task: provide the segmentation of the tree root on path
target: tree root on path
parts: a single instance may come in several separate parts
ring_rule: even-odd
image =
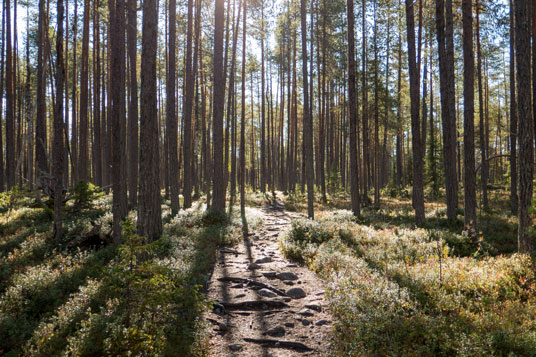
[[[281,290],[266,284],[254,280],[236,277],[221,277],[223,278],[218,278],[218,281],[225,282],[244,283],[248,285],[257,286],[271,291],[279,295],[279,296],[283,296],[287,297],[288,296],[285,292]]]
[[[253,301],[247,301],[236,303],[218,302],[222,305],[228,310],[238,310],[257,309],[278,308],[288,307],[289,306],[282,301],[276,300],[258,300]]]
[[[280,348],[286,348],[304,352],[311,351],[315,350],[300,342],[286,341],[270,339],[262,339],[244,338],[245,343],[246,342],[260,344],[265,347]]]

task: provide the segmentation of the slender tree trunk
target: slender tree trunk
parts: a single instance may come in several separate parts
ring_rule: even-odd
[[[488,210],[488,201],[487,186],[489,174],[489,162],[487,161],[488,155],[488,147],[486,143],[485,117],[485,113],[483,95],[484,95],[482,73],[482,65],[480,37],[479,4],[478,0],[476,2],[476,29],[477,51],[478,81],[479,103],[479,133],[480,141],[481,161],[482,165],[481,172],[482,194],[482,203],[484,210]]]
[[[350,164],[351,196],[352,210],[355,216],[360,216],[360,207],[359,184],[358,180],[359,174],[359,167],[357,153],[357,112],[356,74],[355,52],[354,15],[354,4],[353,0],[347,0],[347,18],[348,30],[347,29],[348,52],[348,109],[350,125]]]
[[[366,0],[362,0],[362,36],[363,40],[362,49],[362,69],[361,80],[362,102],[362,116],[363,138],[363,173],[362,175],[363,195],[366,206],[369,201],[368,197],[370,166],[370,155],[368,119],[368,97],[367,74],[367,64],[368,66],[367,56],[366,15]]]
[[[78,181],[78,117],[77,94],[77,84],[78,80],[77,75],[78,71],[77,62],[77,41],[78,19],[78,1],[75,1],[74,8],[73,37],[72,54],[73,58],[72,73],[72,96],[72,104],[71,127],[71,150],[72,170],[71,175],[72,185],[75,185]]]
[[[401,187],[403,182],[402,179],[404,177],[403,170],[403,149],[404,135],[402,118],[401,111],[402,113],[401,92],[401,85],[402,77],[401,73],[402,69],[402,38],[401,36],[402,30],[401,26],[402,20],[400,15],[399,19],[398,44],[398,64],[397,87],[397,126],[396,149],[396,183],[399,189]],[[399,1],[399,8],[400,6],[400,0]]]
[[[224,213],[225,207],[224,175],[223,160],[223,125],[224,103],[225,89],[223,55],[224,8],[224,0],[215,0],[215,21],[214,44],[214,73],[213,116],[213,140],[214,144],[213,153],[213,200],[212,209],[217,212]]]
[[[46,59],[44,55],[44,46],[45,42],[44,37],[45,26],[47,22],[46,18],[47,14],[45,7],[45,0],[40,0],[39,5],[38,45],[37,62],[37,90],[36,95],[37,99],[36,118],[36,137],[35,148],[36,168],[37,172],[36,177],[40,186],[41,182],[41,178],[48,173],[48,165],[46,153],[47,134],[46,117]]]
[[[125,82],[125,0],[109,0],[110,7],[111,27],[110,39],[111,45],[111,59],[112,105],[110,118],[112,122],[112,140],[113,154],[112,154],[113,212],[114,228],[113,226],[114,243],[119,244],[121,237],[121,228],[120,223],[127,213],[127,203],[125,177],[123,170],[125,149],[124,140],[124,134]]]
[[[131,206],[137,205],[138,167],[138,96],[137,73],[137,0],[128,0],[127,7],[127,46],[129,65],[129,86],[128,129],[128,176],[129,202]]]
[[[166,79],[166,131],[168,150],[168,156],[166,161],[169,167],[171,209],[173,216],[179,211],[179,176],[178,153],[178,124],[176,112],[176,90],[175,86],[176,82],[176,0],[169,0],[168,4],[169,8],[168,13],[168,63]],[[184,138],[185,188],[184,202],[185,208],[191,207],[191,176],[192,158],[189,153],[191,149],[189,145],[191,142],[191,116],[192,100],[190,100],[190,116],[184,116]],[[188,0],[188,26],[187,43],[188,51],[186,55],[186,69],[185,67],[186,78],[185,87],[187,92],[186,97],[189,95],[188,90],[191,91],[191,98],[193,98],[193,87],[194,83],[191,77],[192,47],[192,14],[193,0]],[[186,188],[189,183],[189,190],[187,195]],[[188,155],[186,149],[188,143]],[[187,111],[185,104],[184,110]]]
[[[264,11],[264,0],[261,0],[261,65],[261,87],[262,91],[261,98],[261,175],[260,179],[261,191],[262,193],[266,192],[266,143],[265,128],[266,124],[265,111],[265,56],[264,45],[265,47]]]
[[[4,98],[4,90],[5,84],[4,80],[5,68],[5,45],[6,23],[6,10],[5,3],[3,1],[2,6],[1,38],[0,59],[0,98]],[[0,124],[0,192],[5,192],[5,180],[4,159],[3,136],[2,138],[3,132],[2,125]],[[1,124],[3,113],[3,100],[0,100],[0,122]]]
[[[193,23],[193,0],[188,0],[187,41],[186,46],[185,71],[184,100],[183,107],[184,139],[183,143],[184,171],[184,185],[183,189],[184,203],[184,208],[190,208],[192,203],[192,167],[193,163],[192,128],[192,116],[194,84],[194,79],[192,67],[192,55]],[[175,31],[175,25],[173,25],[173,31]],[[171,31],[171,21],[170,23],[170,33]],[[220,184],[224,184],[223,179]],[[178,196],[177,198],[177,206],[178,204]],[[172,157],[174,151],[172,151]]]
[[[7,190],[11,190],[15,183],[15,104],[14,81],[13,54],[11,30],[12,30],[11,21],[11,9],[10,0],[5,0],[6,14],[6,76],[5,80],[6,84],[6,161]]]
[[[64,148],[63,143],[63,127],[64,123],[63,112],[64,100],[63,102],[64,92],[65,71],[63,53],[64,22],[64,7],[63,0],[57,0],[57,23],[56,46],[56,104],[54,118],[54,133],[53,156],[54,186],[54,235],[56,240],[61,240],[62,236],[62,221],[63,191]]]
[[[476,220],[475,159],[474,136],[474,61],[473,42],[472,7],[472,0],[462,0],[463,37],[464,79],[464,151],[464,217],[466,227],[474,228],[476,225]]]
[[[240,0],[238,8],[238,13],[235,21],[235,25],[233,31],[233,38],[232,53],[229,84],[228,101],[228,121],[232,120],[231,131],[231,175],[230,191],[231,201],[230,206],[234,205],[234,200],[236,192],[236,132],[237,134],[236,125],[235,91],[236,63],[236,53],[241,16],[242,5]]]
[[[307,0],[301,0],[301,30],[302,36],[303,88],[304,92],[303,113],[303,130],[304,152],[305,170],[307,185],[308,207],[308,216],[310,219],[314,219],[314,180],[313,157],[313,127],[312,118],[309,106],[309,90],[307,54],[307,22]]]
[[[517,186],[518,182],[517,173],[517,121],[516,85],[514,48],[515,44],[514,12],[513,0],[510,0],[510,71],[509,75],[510,83],[510,158],[510,201],[512,214],[518,214],[518,199]]]
[[[379,75],[378,62],[377,29],[377,20],[376,16],[377,6],[377,0],[375,0],[374,3],[374,70],[374,158],[373,162],[374,200],[374,206],[379,209],[380,205],[380,182],[379,173],[380,159],[379,152],[380,154],[379,141],[379,84],[378,75]]]
[[[97,185],[102,186],[102,157],[101,130],[100,99],[100,58],[99,54],[100,40],[100,35],[99,31],[100,25],[99,10],[99,0],[94,0],[93,11],[94,20],[93,21],[94,30],[93,35],[93,99],[94,109],[93,113],[94,141],[95,148],[94,149],[95,157],[93,158],[96,168],[95,175],[96,173],[95,181]]]
[[[406,17],[407,31],[408,53],[408,59],[410,83],[411,115],[412,141],[413,157],[413,204],[415,211],[415,216],[417,224],[423,224],[425,219],[424,197],[423,184],[423,171],[424,165],[422,153],[421,131],[419,109],[420,98],[419,97],[419,75],[416,60],[414,13],[414,4],[412,0],[406,0]]]
[[[89,109],[88,105],[89,97],[89,35],[90,9],[90,0],[84,0],[83,28],[82,33],[82,44],[80,86],[80,116],[79,137],[80,143],[79,148],[78,171],[78,180],[88,181],[90,178],[90,174],[89,170],[90,166],[89,157],[89,140],[88,136],[89,124]]]
[[[442,116],[443,128],[444,169],[447,198],[447,217],[449,221],[455,220],[457,207],[458,193],[456,166],[456,123],[454,83],[454,66],[453,33],[452,4],[451,0],[436,0],[436,18],[439,60]]]
[[[240,191],[240,204],[241,214],[245,216],[245,182],[246,164],[245,145],[246,107],[245,97],[246,83],[245,85],[246,77],[246,46],[247,16],[246,11],[247,13],[246,1],[242,1],[243,13],[242,55],[241,82],[241,107],[240,152],[240,173],[239,177]]]
[[[158,6],[158,0],[143,0],[141,75],[140,148],[140,170],[139,174],[142,179],[139,184],[138,213],[138,234],[144,236],[149,242],[161,236],[162,230],[160,184],[159,145],[159,133],[157,111],[156,64],[158,20],[157,12]]]
[[[531,68],[530,59],[530,1],[526,0],[517,0],[515,3],[515,35],[516,60],[517,98],[517,111],[519,118],[518,136],[519,140],[519,214],[518,241],[518,250],[522,253],[533,253],[533,237],[527,230],[531,226],[530,211],[533,189],[533,168],[534,162],[533,143],[533,124],[531,108],[531,79],[530,74]]]

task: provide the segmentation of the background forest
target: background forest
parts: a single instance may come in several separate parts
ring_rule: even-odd
[[[314,271],[326,287],[325,296],[333,320],[331,350],[336,355],[532,355],[536,349],[536,287],[532,198],[536,112],[536,7],[528,0],[492,1],[480,0],[290,0],[2,0],[0,34],[0,354],[17,355],[211,355],[206,315],[215,305],[207,289],[221,247],[239,243],[265,228],[268,215],[258,208],[266,204],[297,214],[276,239],[283,255]]]

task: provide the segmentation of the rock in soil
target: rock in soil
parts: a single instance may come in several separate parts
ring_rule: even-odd
[[[306,294],[305,291],[301,288],[297,287],[299,288],[292,288],[287,291],[287,295],[294,299],[306,298]]]

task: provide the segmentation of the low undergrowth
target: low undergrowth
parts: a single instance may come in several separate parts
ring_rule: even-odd
[[[305,263],[325,281],[332,314],[336,318],[335,330],[337,350],[340,355],[390,355],[394,356],[451,355],[536,355],[536,277],[533,260],[529,256],[516,254],[500,255],[496,242],[488,243],[486,233],[464,232],[437,224],[422,228],[394,224],[374,226],[368,218],[366,222],[357,220],[347,211],[334,211],[320,216],[317,221],[301,220],[294,221],[291,229],[281,241],[282,249],[286,256]]]
[[[240,238],[242,221],[237,208],[230,216],[220,216],[206,211],[206,207],[199,203],[172,218],[167,201],[163,203],[164,228],[162,237],[148,245],[134,232],[136,214],[133,210],[123,224],[124,243],[117,247],[110,245],[95,247],[73,247],[68,244],[97,225],[103,233],[110,232],[112,223],[111,196],[102,194],[86,196],[82,187],[73,196],[75,202],[68,202],[65,211],[65,241],[59,242],[52,241],[51,220],[46,204],[32,205],[29,195],[21,195],[20,200],[0,212],[2,223],[0,231],[0,355],[13,356],[43,356],[62,355],[85,356],[145,355],[198,356],[207,355],[207,334],[200,317],[210,304],[204,292],[219,246],[232,243]],[[254,227],[262,220],[255,210],[248,209],[245,214],[249,224]]]

